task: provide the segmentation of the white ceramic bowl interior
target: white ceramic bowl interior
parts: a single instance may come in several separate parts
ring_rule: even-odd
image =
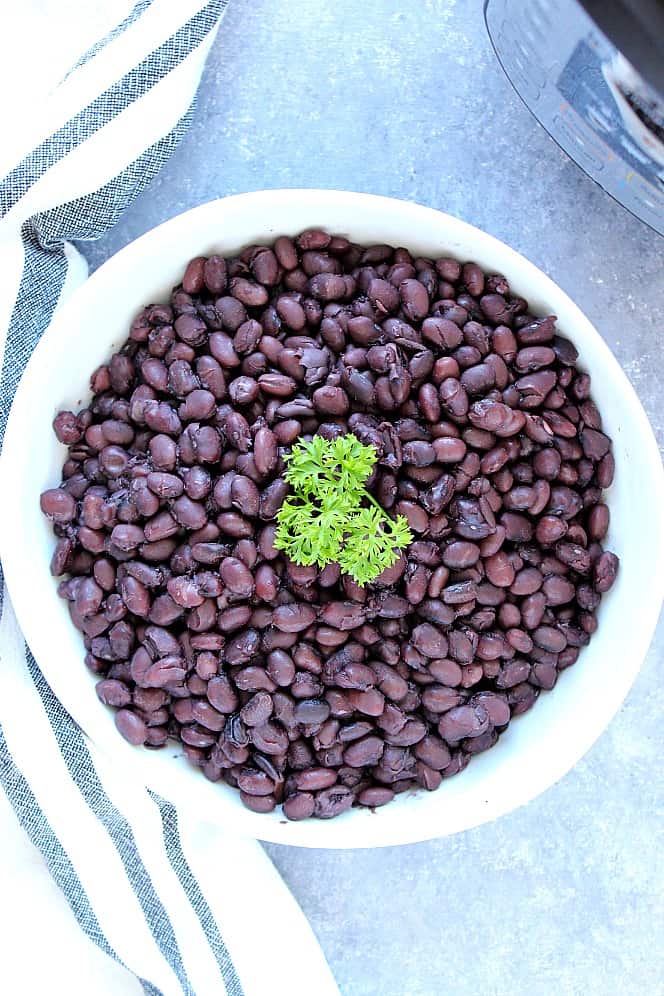
[[[322,847],[361,847],[413,842],[449,834],[484,823],[531,800],[567,772],[602,733],[632,685],[652,638],[664,587],[664,486],[660,457],[650,426],[632,387],[597,331],[566,294],[535,266],[500,241],[452,217],[415,204],[368,195],[331,191],[274,190],[229,197],[190,210],[142,236],[103,265],[57,314],[30,361],[16,396],[7,431],[2,462],[3,481],[21,483],[4,489],[5,509],[1,520],[3,561],[13,603],[28,643],[54,691],[89,737],[126,767],[128,773],[176,803],[203,814],[230,830],[278,843]],[[512,723],[495,748],[473,759],[468,769],[433,792],[406,793],[379,811],[353,810],[331,821],[287,822],[279,810],[262,816],[244,809],[234,789],[209,782],[185,762],[174,744],[156,752],[130,747],[115,729],[112,712],[97,701],[93,679],[83,664],[84,649],[48,569],[55,540],[39,509],[39,493],[58,483],[66,449],[55,441],[50,424],[58,409],[79,407],[88,399],[89,374],[125,340],[132,317],[144,304],[166,299],[190,257],[203,253],[232,253],[253,242],[269,242],[282,233],[292,234],[316,225],[364,244],[376,242],[404,246],[423,256],[451,255],[507,276],[514,291],[527,298],[534,314],[557,314],[559,327],[578,347],[581,367],[591,372],[595,398],[614,443],[617,477],[608,497],[612,518],[607,544],[622,560],[618,581],[601,605],[599,629],[575,666],[563,673],[553,692],[541,695],[534,709]]]

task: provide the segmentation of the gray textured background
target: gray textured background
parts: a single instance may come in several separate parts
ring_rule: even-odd
[[[658,369],[664,330],[663,240],[613,202],[566,158],[521,105],[499,67],[486,37],[479,0],[334,0],[233,0],[208,63],[192,128],[172,160],[109,235],[85,250],[93,267],[149,228],[175,214],[216,196],[261,188],[293,186],[344,188],[402,197],[449,211],[510,243],[553,277],[576,301],[605,336],[638,392],[662,442],[664,425]],[[588,756],[559,784],[529,806],[491,825],[438,842],[376,851],[320,852],[270,846],[268,850],[309,916],[345,996],[504,996],[637,996],[663,993],[664,964],[657,944],[661,918],[661,703],[656,674],[663,646],[663,626],[623,710]]]

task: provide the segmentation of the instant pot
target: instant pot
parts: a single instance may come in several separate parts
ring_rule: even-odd
[[[485,0],[485,21],[495,52],[512,85],[538,121],[574,161],[611,196],[656,231],[664,236],[664,0]]]

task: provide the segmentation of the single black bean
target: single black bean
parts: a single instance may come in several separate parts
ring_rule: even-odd
[[[275,609],[273,615],[273,623],[279,630],[289,633],[296,633],[301,632],[309,627],[314,621],[316,617],[316,612],[314,608],[303,603],[294,603],[279,606]]]
[[[593,583],[595,590],[599,593],[603,593],[609,590],[615,582],[617,576],[619,564],[617,556],[611,552],[605,551],[599,557],[593,566]]]
[[[127,708],[121,708],[115,714],[115,724],[118,730],[127,741],[135,746],[142,745],[146,740],[148,731],[145,723],[137,713]]]

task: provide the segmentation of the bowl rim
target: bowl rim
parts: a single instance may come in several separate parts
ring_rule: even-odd
[[[23,425],[30,412],[30,395],[45,360],[57,353],[55,343],[67,338],[74,339],[75,319],[89,308],[99,290],[114,284],[132,265],[141,263],[163,239],[176,244],[193,231],[200,220],[204,233],[213,214],[219,220],[247,210],[264,211],[301,207],[322,214],[339,209],[368,213],[397,219],[404,229],[427,223],[440,230],[441,251],[449,251],[456,241],[474,243],[480,255],[495,256],[497,268],[511,279],[510,270],[519,274],[515,284],[527,282],[537,286],[537,294],[551,304],[550,313],[560,313],[560,305],[582,331],[603,367],[620,386],[621,403],[650,467],[648,487],[662,512],[654,523],[653,544],[664,554],[664,472],[653,431],[634,389],[602,337],[579,308],[557,284],[524,256],[479,228],[443,212],[405,200],[347,191],[288,188],[250,192],[216,199],[179,214],[141,235],[112,256],[57,310],[26,367],[10,411],[0,465],[6,480],[14,467],[21,467],[20,451]],[[532,800],[564,776],[591,747],[616,713],[635,680],[654,632],[664,591],[664,555],[656,559],[641,604],[640,626],[634,638],[632,658],[604,702],[601,717],[576,739],[574,748],[548,760],[541,776],[514,787],[503,800],[493,800],[465,817],[463,813],[445,829],[415,820],[405,828],[394,821],[381,819],[396,803],[376,815],[357,809],[329,822],[311,820],[295,823],[254,813],[221,805],[207,816],[230,831],[268,841],[302,846],[344,848],[412,843],[454,833],[488,822]],[[90,731],[88,718],[79,716],[66,679],[59,676],[49,664],[52,648],[47,633],[41,632],[33,619],[30,576],[20,568],[21,534],[12,528],[12,512],[20,514],[21,490],[13,488],[5,498],[5,513],[0,519],[0,542],[9,594],[19,623],[39,665],[55,693],[92,742],[125,766],[128,774],[179,804],[199,795],[197,787],[183,793],[181,780],[173,792],[170,780],[149,766],[155,754],[128,746],[112,725]],[[195,772],[186,769],[193,787]],[[250,236],[240,241],[245,245],[255,240]],[[321,220],[322,228],[334,227]]]

